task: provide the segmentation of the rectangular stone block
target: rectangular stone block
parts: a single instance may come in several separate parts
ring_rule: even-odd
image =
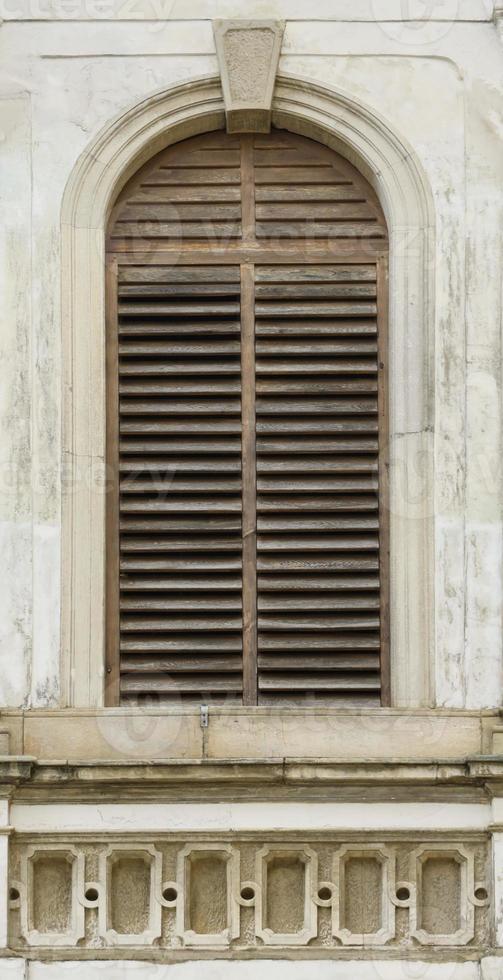
[[[316,758],[341,761],[456,759],[480,753],[480,718],[473,714],[451,712],[441,713],[392,710],[372,711],[319,711],[299,710],[269,711],[261,709],[251,711],[227,712],[211,709],[210,714],[207,751],[210,758]]]
[[[154,712],[106,709],[102,711],[71,710],[56,713],[42,712],[28,713],[25,717],[25,730],[24,753],[45,760],[76,760],[151,759],[185,759],[200,758],[202,754],[202,735],[198,713],[163,714]]]

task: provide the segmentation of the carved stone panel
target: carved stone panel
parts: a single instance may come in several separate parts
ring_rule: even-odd
[[[284,28],[282,22],[263,20],[216,20],[214,24],[214,33],[222,83],[228,132],[269,132],[271,124],[271,105]]]
[[[24,853],[20,871],[20,887],[13,883],[15,905],[19,894],[23,935],[30,945],[43,946],[74,946],[84,935],[84,910],[79,901],[83,886],[84,858],[78,850],[65,843],[47,847],[29,846]]]
[[[239,935],[239,907],[237,903],[237,890],[239,883],[239,853],[229,845],[219,844],[195,844],[186,846],[180,853],[178,859],[178,878],[180,899],[177,905],[177,933],[185,945],[199,945],[214,946],[227,945]]]
[[[335,855],[334,870],[334,881],[338,900],[333,904],[334,920],[334,935],[345,945],[384,945],[395,936],[395,909],[392,898],[395,886],[395,855],[383,845],[364,845],[359,848],[344,847]]]
[[[489,900],[485,884],[475,884],[474,856],[468,849],[460,845],[455,848],[439,845],[429,845],[418,849],[411,855],[411,881],[417,898],[411,910],[411,935],[423,945],[451,946],[468,944],[474,937],[475,923],[475,907],[483,905]]]
[[[119,844],[112,845],[101,854],[100,865],[100,877],[103,887],[103,899],[99,904],[99,920],[101,936],[113,945],[138,945],[149,944],[161,935],[161,908],[159,903],[162,859],[160,853],[153,847],[137,847]]]
[[[41,949],[60,946],[74,947],[74,955],[87,948],[106,948],[113,957],[114,951],[170,949],[189,958],[218,947],[221,956],[239,957],[303,947],[306,955],[351,950],[400,948],[419,958],[424,947],[462,946],[480,950],[490,942],[491,873],[488,843],[483,835],[470,835],[467,840],[383,838],[372,840],[372,835],[315,835],[307,842],[298,834],[282,835],[278,832],[265,841],[257,834],[224,836],[163,834],[146,841],[134,834],[106,835],[93,841],[87,836],[40,835],[36,840],[18,834],[12,841],[10,876],[10,946],[15,950],[29,946]]]
[[[318,861],[316,853],[307,846],[276,845],[272,847],[265,846],[257,855],[256,935],[267,945],[304,945],[317,935],[317,912],[313,897],[313,889],[317,879]]]

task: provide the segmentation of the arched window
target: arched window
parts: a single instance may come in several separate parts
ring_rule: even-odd
[[[357,170],[331,149],[299,136],[277,129],[269,135],[230,136],[219,131],[175,144],[155,157],[127,184],[114,208],[108,233],[107,324],[107,456],[112,482],[107,508],[107,704],[198,702],[199,703],[374,705],[389,703],[387,439],[387,230],[375,193]]]

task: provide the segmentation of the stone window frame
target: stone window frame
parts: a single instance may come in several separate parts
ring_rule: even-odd
[[[424,708],[432,703],[433,600],[433,516],[432,512],[434,380],[432,365],[433,336],[434,212],[430,190],[419,162],[411,147],[371,108],[342,92],[287,75],[278,75],[272,105],[272,123],[325,144],[345,156],[368,179],[380,198],[390,234],[389,358],[390,366],[390,479],[391,707]],[[105,432],[105,234],[111,206],[128,179],[148,159],[173,142],[226,126],[220,79],[212,76],[194,80],[153,94],[124,113],[102,130],[77,161],[64,193],[62,211],[63,403],[63,465],[64,473],[62,567],[62,706],[100,708],[104,705],[105,644],[105,495],[106,475]],[[416,477],[420,468],[422,483],[418,499],[408,493],[408,475]]]

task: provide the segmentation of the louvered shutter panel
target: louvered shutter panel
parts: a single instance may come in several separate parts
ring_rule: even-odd
[[[278,240],[287,239],[299,241],[299,252],[305,251],[306,241],[322,239],[378,239],[387,236],[381,209],[369,193],[369,188],[363,189],[361,177],[348,162],[314,141],[275,132],[268,137],[255,137],[254,162],[256,231],[257,240],[269,239]]]
[[[377,704],[387,697],[387,553],[386,506],[382,483],[386,449],[384,260],[387,247],[385,221],[374,193],[351,164],[326,147],[287,132],[274,131],[269,135],[230,136],[217,131],[164,149],[132,178],[113,209],[107,249],[119,268],[109,316],[109,463],[119,471],[116,502],[110,509],[108,646],[113,680],[111,703]]]
[[[122,700],[147,696],[154,691],[158,700],[216,700],[223,695],[242,697],[241,538],[240,270],[235,267],[174,267],[127,266],[119,271],[120,557],[120,664]]]
[[[305,266],[258,266],[255,289],[256,333],[258,569],[258,689],[261,704],[350,699],[361,704],[377,702],[380,694],[380,618],[378,475],[376,266],[313,265]]]

